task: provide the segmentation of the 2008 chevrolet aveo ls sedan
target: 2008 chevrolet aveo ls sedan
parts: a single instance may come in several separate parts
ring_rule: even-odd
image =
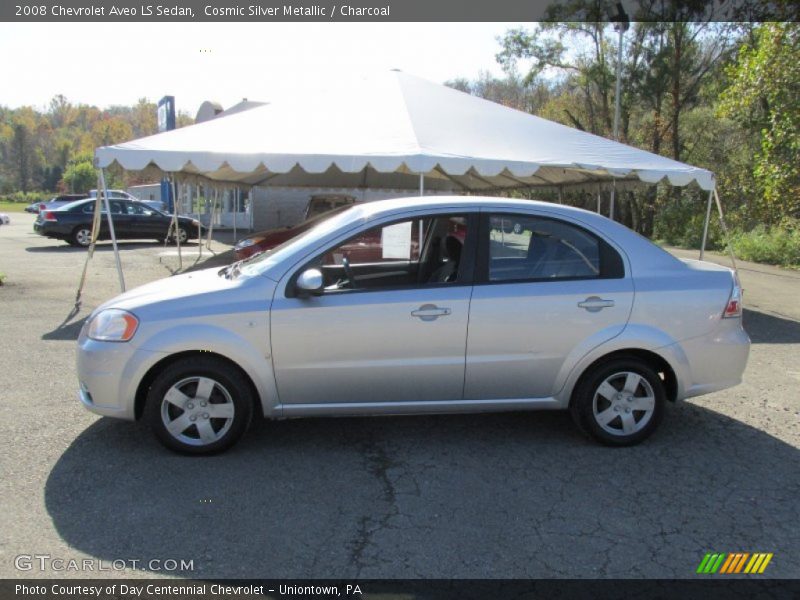
[[[667,402],[713,392],[739,383],[748,357],[749,340],[742,327],[740,288],[732,271],[703,261],[680,261],[620,224],[583,210],[529,201],[441,196],[373,202],[354,206],[262,255],[219,269],[209,269],[154,282],[116,297],[92,312],[79,336],[77,366],[82,404],[98,414],[132,420],[145,418],[165,446],[184,453],[205,454],[227,449],[242,436],[254,415],[275,419],[327,415],[369,415],[569,409],[579,428],[603,444],[628,445],[642,441],[657,428]],[[356,252],[361,243],[376,246],[368,253]]]

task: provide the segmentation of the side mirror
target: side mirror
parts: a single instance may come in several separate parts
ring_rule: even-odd
[[[299,275],[296,284],[297,289],[301,296],[314,295],[318,295],[322,294],[324,281],[322,272],[318,269],[312,268],[304,271]]]

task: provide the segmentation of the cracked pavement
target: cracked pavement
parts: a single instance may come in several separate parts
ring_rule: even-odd
[[[0,270],[7,274],[7,285],[0,288],[0,360],[3,381],[0,406],[0,501],[0,577],[59,577],[61,572],[19,572],[12,561],[16,555],[42,553],[65,559],[194,559],[194,571],[171,575],[195,578],[255,577],[262,578],[528,578],[555,577],[691,578],[704,552],[774,552],[774,557],[764,576],[800,578],[800,450],[800,311],[796,304],[800,273],[743,263],[747,328],[755,342],[742,386],[670,406],[654,438],[637,447],[617,449],[596,446],[577,431],[566,413],[523,413],[419,417],[312,419],[258,424],[230,453],[205,459],[176,456],[162,449],[143,426],[96,417],[80,407],[75,395],[74,338],[90,309],[117,292],[112,253],[106,243],[91,264],[82,312],[66,323],[85,254],[31,233],[32,216],[12,215],[13,225],[0,227]],[[121,255],[130,287],[171,273],[173,258],[157,259],[160,245],[125,243]],[[148,578],[163,572],[128,570],[103,575]]]

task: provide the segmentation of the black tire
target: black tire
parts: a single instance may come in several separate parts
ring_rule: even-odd
[[[212,357],[192,357],[179,360],[165,368],[155,379],[147,395],[145,409],[145,419],[152,428],[158,440],[166,447],[179,453],[193,455],[208,455],[221,452],[233,446],[244,434],[252,420],[254,397],[248,381],[243,373],[223,360]],[[213,382],[210,393],[198,395],[198,389],[203,384],[208,391],[208,380]],[[177,434],[170,433],[167,423],[174,423]],[[173,403],[166,400],[167,392],[172,392]],[[203,439],[202,427],[207,439]],[[221,416],[214,418],[214,412]]]
[[[73,230],[70,243],[73,245],[84,248],[89,246],[91,242],[91,236],[92,232],[91,227],[83,226],[78,226]]]
[[[579,429],[601,443],[611,446],[628,446],[637,444],[649,437],[657,428],[663,416],[666,394],[661,378],[647,362],[635,357],[619,357],[594,366],[582,376],[574,391],[570,405],[571,415]],[[631,377],[629,386],[627,377],[632,374],[640,378],[637,383],[636,377]],[[604,386],[609,384],[613,390]],[[601,393],[601,387],[607,391]]]
[[[180,239],[181,246],[187,243],[189,239],[189,234],[187,229],[183,227],[179,227],[177,231],[178,235],[177,237]],[[171,234],[169,239],[170,243],[177,245],[176,237],[175,233]]]

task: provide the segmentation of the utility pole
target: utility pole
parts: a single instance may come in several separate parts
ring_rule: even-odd
[[[623,7],[621,2],[617,2],[613,8],[609,4],[608,9],[609,19],[619,36],[616,70],[615,99],[615,108],[613,128],[613,136],[615,141],[619,141],[619,128],[621,93],[621,74],[623,43],[623,38],[625,31],[627,31],[630,23],[629,18]],[[615,200],[615,194],[616,188],[615,181],[611,191],[610,202],[609,218],[614,220]]]

